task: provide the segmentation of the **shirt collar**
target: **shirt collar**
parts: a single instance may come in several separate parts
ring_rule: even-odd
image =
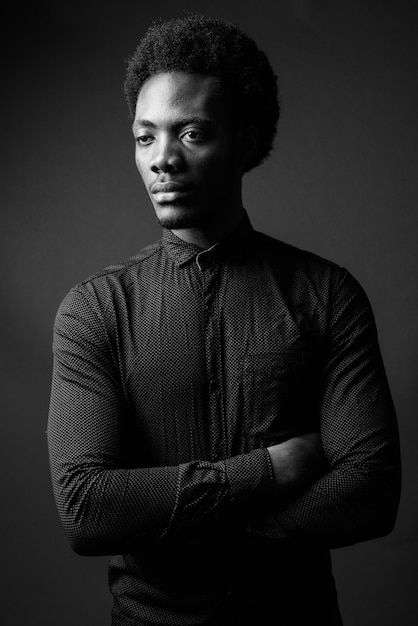
[[[194,244],[188,243],[177,236],[171,231],[167,229],[163,229],[162,244],[168,254],[176,264],[180,267],[198,257],[197,261],[200,267],[211,265],[233,255],[241,250],[246,249],[255,232],[253,228],[246,212],[244,212],[244,217],[238,226],[226,237],[206,250]]]

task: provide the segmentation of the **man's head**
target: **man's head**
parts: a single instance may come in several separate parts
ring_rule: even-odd
[[[136,163],[161,225],[172,230],[205,233],[207,242],[222,236],[238,223],[243,213],[241,194],[242,175],[265,159],[271,149],[279,113],[276,79],[266,57],[249,38],[233,26],[214,19],[194,16],[187,18],[165,22],[148,30],[128,65],[125,90],[133,120],[133,130],[136,142]]]
[[[187,17],[158,23],[148,30],[129,61],[124,88],[131,116],[134,117],[138,94],[146,80],[156,74],[170,72],[181,72],[214,77],[230,96],[234,102],[234,124],[250,124],[256,126],[258,137],[258,151],[246,165],[245,171],[249,171],[261,163],[271,151],[279,117],[277,79],[266,56],[249,37],[240,31],[235,25],[216,19],[195,15]]]

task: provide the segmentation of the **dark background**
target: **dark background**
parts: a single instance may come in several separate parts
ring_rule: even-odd
[[[108,624],[111,599],[107,590],[106,559],[78,557],[68,548],[55,510],[50,483],[45,431],[49,401],[52,325],[58,304],[72,285],[109,263],[123,259],[160,236],[134,164],[132,139],[122,89],[126,60],[154,16],[176,17],[185,9],[233,20],[265,49],[281,81],[283,113],[273,157],[245,179],[245,205],[256,228],[345,265],[363,283],[375,311],[383,354],[399,418],[403,457],[404,486],[397,526],[391,536],[333,552],[333,558],[345,626],[411,626],[416,624],[417,503],[416,494],[417,382],[417,348],[418,220],[416,202],[418,75],[415,2],[360,1],[259,0],[245,4],[226,1],[141,2],[55,1],[23,5],[3,23],[3,39],[11,34],[2,75],[2,172],[5,181],[1,202],[1,319],[3,462],[2,517],[2,625],[98,626]]]

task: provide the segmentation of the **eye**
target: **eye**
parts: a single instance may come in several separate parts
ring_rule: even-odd
[[[202,143],[206,138],[206,134],[201,131],[195,130],[188,130],[181,135],[181,138],[189,142],[198,143]]]
[[[153,138],[151,135],[140,135],[135,138],[135,141],[138,145],[143,146],[149,145],[152,142]]]

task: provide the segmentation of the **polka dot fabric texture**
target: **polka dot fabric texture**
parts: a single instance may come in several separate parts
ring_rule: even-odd
[[[396,419],[380,355],[372,311],[363,290],[347,271],[318,257],[253,231],[247,215],[237,231],[208,251],[186,243],[165,229],[162,239],[124,263],[107,268],[72,289],[59,308],[54,331],[54,365],[48,431],[52,479],[57,506],[68,539],[75,552],[86,555],[110,555],[109,582],[114,598],[112,626],[274,624],[284,626],[341,624],[328,550],[388,533],[393,526],[398,505],[400,473]],[[286,500],[277,497],[267,446],[311,430],[320,430],[329,468],[324,476],[309,488]]]

